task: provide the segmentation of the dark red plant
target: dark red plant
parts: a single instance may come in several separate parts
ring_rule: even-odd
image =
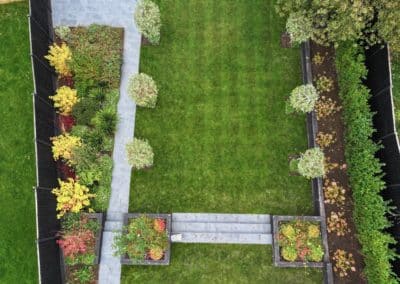
[[[71,131],[72,128],[75,124],[75,119],[70,115],[67,116],[61,115],[58,116],[59,120],[59,127],[63,132],[67,132]]]
[[[73,178],[71,179],[76,180],[76,175],[74,169],[69,166],[63,162],[59,162],[58,165],[58,167],[62,174],[64,179]]]

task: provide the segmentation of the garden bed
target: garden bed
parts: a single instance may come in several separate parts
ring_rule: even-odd
[[[121,257],[121,263],[125,265],[169,265],[170,261],[171,249],[171,214],[145,214],[133,213],[129,213],[124,215],[124,223],[123,221],[124,226],[129,226],[131,221],[140,217],[144,216],[149,217],[152,221],[159,220],[164,220],[164,228],[163,228],[167,238],[167,244],[166,248],[163,252],[162,258],[158,260],[151,259],[147,251],[146,256],[142,259],[138,259],[132,260],[134,259],[129,258],[128,254],[123,254]]]
[[[312,254],[312,250],[308,247],[309,239],[307,235],[308,231],[302,231],[304,225],[307,229],[311,226],[318,228],[318,236],[313,236],[312,238],[316,246],[317,246],[325,253],[326,244],[327,240],[324,239],[324,234],[321,234],[321,230],[326,229],[321,227],[321,217],[317,216],[272,216],[273,244],[273,255],[274,265],[278,267],[295,267],[302,268],[300,267],[324,268],[324,253],[320,257],[320,261],[311,261],[307,260],[307,256],[305,254],[303,260],[299,260],[299,255],[303,253],[301,250]],[[282,243],[286,237],[281,228],[286,225],[290,225],[290,227],[296,235],[296,248],[298,251],[296,260],[290,261],[285,260],[282,255]],[[299,245],[300,241],[302,243],[301,248]],[[301,237],[298,240],[297,237]],[[305,239],[301,239],[303,236]]]
[[[100,263],[101,253],[102,232],[104,222],[103,217],[103,213],[80,213],[82,214],[70,215],[66,215],[61,222],[62,231],[60,240],[58,242],[61,248],[60,258],[60,262],[62,266],[61,270],[65,276],[68,283],[75,283],[75,273],[82,271],[83,274],[92,275],[91,279],[97,278],[98,263]],[[70,218],[80,218],[75,220]],[[66,256],[67,250],[68,252],[68,256]],[[78,241],[79,239],[83,241]]]
[[[326,217],[330,218],[332,213],[339,217],[334,220],[347,223],[345,236],[337,235],[337,230],[331,231],[328,235],[329,253],[332,258],[337,250],[340,249],[345,251],[353,256],[355,263],[352,265],[356,272],[348,271],[348,276],[344,277],[340,277],[338,272],[334,273],[334,283],[365,283],[365,279],[362,274],[363,266],[363,260],[360,250],[360,245],[355,235],[355,226],[353,220],[353,209],[352,194],[347,174],[347,167],[345,157],[344,125],[342,119],[341,101],[339,97],[339,91],[335,66],[335,53],[333,47],[326,47],[311,43],[311,55],[313,83],[317,86],[317,81],[320,76],[324,76],[331,81],[331,87],[323,90],[320,95],[323,96],[319,115],[317,109],[318,131],[320,134],[320,140],[316,142],[323,150],[328,164],[329,170],[323,181]],[[328,191],[338,193],[339,197],[327,201]],[[326,112],[324,109],[331,109],[330,113]],[[315,59],[319,57],[320,61]],[[332,136],[328,138],[327,134]],[[329,221],[327,225],[329,230]]]

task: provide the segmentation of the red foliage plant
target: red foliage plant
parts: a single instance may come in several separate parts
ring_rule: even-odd
[[[76,175],[73,169],[74,168],[72,168],[63,162],[59,162],[58,165],[59,169],[63,175],[63,176],[64,179],[73,178],[71,179],[76,180]]]
[[[76,255],[86,253],[88,244],[89,244],[94,241],[95,237],[92,231],[88,230],[84,231],[78,232],[74,232],[68,235],[65,235],[59,240],[57,242],[62,249],[65,256],[73,259]]]
[[[75,119],[70,115],[67,116],[63,115],[59,115],[59,125],[60,129],[64,132],[70,132],[72,128],[75,124]]]
[[[166,221],[163,219],[156,218],[158,219],[154,219],[153,226],[155,231],[160,232],[160,233],[165,231],[166,225]]]

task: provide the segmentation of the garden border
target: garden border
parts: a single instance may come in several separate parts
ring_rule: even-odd
[[[167,249],[165,252],[164,259],[156,261],[157,260],[151,260],[133,261],[123,255],[121,258],[121,264],[126,265],[147,265],[151,266],[164,265],[169,265],[170,261],[171,251],[171,243],[172,221],[172,214],[168,214],[134,213],[125,213],[123,219],[123,225],[126,226],[128,225],[129,219],[133,219],[144,215],[150,217],[154,219],[158,218],[166,220],[166,230],[168,237],[168,244]]]

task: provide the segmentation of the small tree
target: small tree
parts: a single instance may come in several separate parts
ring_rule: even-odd
[[[313,31],[312,23],[310,20],[304,13],[300,12],[295,12],[290,14],[286,24],[286,29],[290,36],[292,42],[299,44],[306,41],[310,38],[312,37]]]
[[[71,70],[70,72],[69,64],[72,59],[72,54],[68,46],[64,43],[63,42],[60,46],[55,43],[49,47],[49,53],[45,58],[49,60],[50,65],[54,67],[57,73],[62,76],[67,76],[71,75]]]
[[[158,6],[153,2],[149,0],[140,0],[137,5],[134,15],[135,22],[140,32],[153,44],[159,44],[160,38],[160,30],[161,26],[160,11]]]
[[[312,148],[305,151],[301,156],[298,161],[298,170],[301,175],[305,177],[310,179],[324,176],[325,174],[324,158],[324,154],[320,148],[316,147],[317,148]]]
[[[137,105],[143,107],[154,108],[156,104],[157,100],[158,90],[156,85],[153,79],[149,75],[142,73],[130,77],[129,87],[128,91],[130,96],[134,99]]]
[[[81,100],[77,97],[77,91],[67,86],[62,86],[56,90],[56,94],[53,96],[48,97],[54,101],[54,105],[57,109],[58,107],[58,112],[63,115],[67,115],[71,114],[73,106],[78,102]]]
[[[134,138],[132,142],[131,142],[126,145],[127,157],[130,164],[134,169],[141,169],[151,167],[153,164],[154,154],[152,148],[149,144],[147,140],[140,139]]]
[[[302,85],[295,88],[291,93],[289,100],[291,107],[297,111],[303,112],[308,113],[306,112],[311,112],[314,108],[319,96],[315,88],[312,84],[308,84],[306,85]]]

